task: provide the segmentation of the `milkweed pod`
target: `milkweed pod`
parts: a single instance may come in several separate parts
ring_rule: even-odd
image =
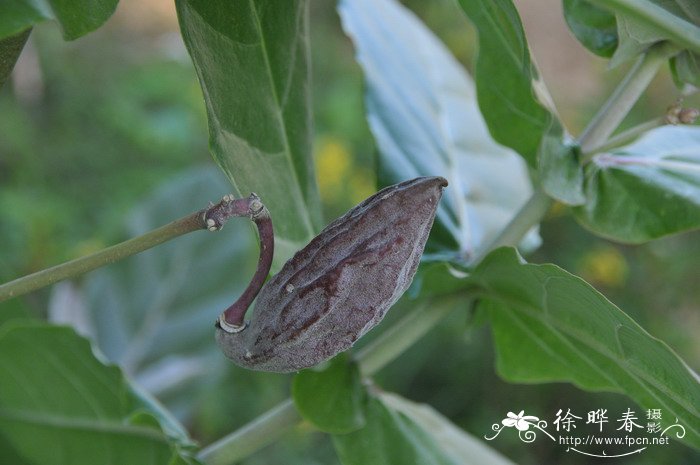
[[[330,224],[316,237],[285,264],[280,272],[266,283],[258,296],[251,319],[244,329],[230,333],[217,324],[216,339],[225,355],[241,366],[256,370],[279,372],[295,371],[318,364],[351,347],[358,339],[381,321],[388,310],[408,288],[415,274],[435,217],[437,206],[447,182],[443,177],[420,177],[385,188],[367,199]]]

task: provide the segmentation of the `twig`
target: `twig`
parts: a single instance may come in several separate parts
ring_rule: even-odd
[[[193,213],[147,233],[86,256],[13,280],[0,286],[0,302],[25,294],[66,279],[76,277],[100,267],[108,265],[151,248],[185,234],[199,230],[208,229],[214,231],[220,229],[229,218],[236,216],[248,216],[255,220],[262,239],[259,267],[267,267],[263,274],[267,276],[269,269],[267,254],[272,254],[272,248],[267,237],[272,235],[272,226],[267,211],[254,193],[249,198],[236,200],[231,196],[225,196],[223,200],[217,204]],[[239,301],[253,300],[258,291],[253,292],[250,288],[258,285],[260,269],[256,273],[254,280]],[[244,211],[240,210],[242,205],[249,207]],[[265,249],[265,259],[263,259],[263,245]]]

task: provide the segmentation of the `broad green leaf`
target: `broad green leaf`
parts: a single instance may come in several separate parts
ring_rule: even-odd
[[[197,71],[207,108],[211,147],[214,157],[231,181],[240,196],[253,192],[257,193],[270,211],[274,223],[276,239],[273,271],[277,270],[315,235],[321,225],[320,204],[311,151],[311,120],[308,45],[308,0],[273,2],[266,0],[177,0],[176,4],[182,34]]]
[[[442,465],[481,465],[486,464],[503,465],[512,463],[453,425],[445,418],[429,407],[410,402],[396,395],[388,394],[370,394],[366,406],[366,426],[352,433],[343,435],[334,435],[333,440],[336,450],[343,465],[408,465],[419,464]]]
[[[168,463],[196,463],[186,452],[192,445],[179,426],[173,426],[172,420],[163,417],[160,409],[152,409],[152,401],[144,402],[142,395],[135,395],[117,367],[105,365],[94,356],[88,342],[76,334],[72,329],[37,323],[8,323],[0,328],[0,432],[19,456],[35,465],[63,465],[131,463],[160,465]]]
[[[548,195],[569,205],[582,205],[585,201],[583,189],[584,178],[583,169],[579,161],[579,148],[573,144],[568,136],[564,136],[561,126],[555,124],[544,134],[539,160],[539,170],[543,189]],[[567,141],[562,143],[565,137]]]
[[[189,234],[115,264],[90,273],[80,288],[63,284],[54,287],[48,313],[52,321],[71,325],[93,340],[110,361],[117,364],[141,386],[167,403],[168,407],[185,417],[192,411],[196,394],[211,387],[218,379],[228,363],[215,345],[213,323],[218,315],[241,294],[254,272],[258,251],[255,242],[256,232],[246,218],[232,218],[221,231],[214,233],[203,231]],[[144,198],[136,209],[126,216],[126,237],[134,237],[206,206],[209,201],[217,201],[231,186],[215,167],[208,168],[187,170]]]
[[[473,81],[445,47],[411,12],[394,0],[342,0],[338,6],[345,31],[354,40],[358,60],[364,71],[367,88],[366,103],[369,123],[379,147],[381,164],[388,184],[422,175],[442,175],[451,183],[445,191],[436,219],[436,229],[447,230],[450,239],[441,243],[442,249],[453,253],[439,257],[445,259],[466,258],[503,227],[526,200],[532,190],[525,163],[512,151],[496,143],[490,135],[477,106]],[[539,245],[539,238],[534,228],[526,239],[525,245],[531,248]]]
[[[617,149],[613,152],[596,155],[586,169],[586,204],[573,210],[580,223],[597,234],[625,243],[640,243],[667,235],[700,227],[700,126],[665,126],[651,131],[629,146]]]
[[[98,28],[114,13],[119,0],[91,0],[87,2],[83,2],[60,0],[7,0],[2,3],[2,8],[0,12],[0,39],[17,34],[36,24],[46,20],[54,20],[58,22],[63,32],[63,37],[67,40],[72,40],[80,37]]]
[[[295,376],[292,383],[292,396],[296,407],[303,418],[322,431],[335,434],[348,433],[364,426],[365,422],[362,408],[365,394],[361,382],[360,374],[357,365],[350,361],[348,354],[341,354],[320,369],[307,369],[302,371]]]
[[[588,50],[597,55],[608,58],[612,56],[618,44],[617,26],[614,14],[593,5],[584,0],[563,0],[564,17],[568,25],[573,34]]]
[[[582,171],[570,146],[565,141],[569,139],[556,115],[553,103],[531,60],[528,45],[518,13],[511,0],[458,0],[461,7],[477,28],[479,39],[479,51],[475,66],[476,86],[479,105],[493,137],[499,142],[517,151],[533,167],[538,168],[543,188],[548,195],[567,204],[575,205],[582,203]]]
[[[700,379],[666,344],[650,335],[633,320],[584,281],[554,265],[536,265],[524,263],[513,248],[500,248],[491,253],[474,271],[471,280],[485,292],[485,304],[490,316],[496,346],[498,371],[506,380],[526,383],[568,381],[584,389],[610,391],[626,394],[644,408],[655,408],[664,410],[664,421],[670,425],[676,417],[686,430],[684,441],[700,448]]]
[[[0,39],[0,90],[9,76],[31,32],[31,27],[12,36]]]
[[[477,28],[479,40],[479,50],[475,67],[476,86],[479,105],[492,135],[496,141],[514,149],[533,167],[537,167],[537,156],[542,137],[549,129],[554,116],[543,104],[543,97],[536,94],[538,90],[535,86],[539,78],[531,59],[527,42],[519,16],[511,0],[458,0],[461,7]]]

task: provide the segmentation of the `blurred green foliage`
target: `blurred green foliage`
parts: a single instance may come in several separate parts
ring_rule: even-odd
[[[192,66],[174,29],[134,32],[117,17],[100,30],[72,43],[63,42],[55,24],[38,25],[15,73],[15,80],[0,91],[0,281],[5,281],[120,241],[125,213],[170,176],[194,165],[210,164],[204,106]],[[621,246],[595,237],[577,225],[563,206],[556,206],[541,227],[544,246],[528,258],[532,263],[553,262],[588,280],[652,334],[664,340],[693,367],[700,367],[700,345],[696,328],[700,327],[700,287],[696,286],[700,240],[697,232],[661,239],[643,247]],[[482,436],[509,411],[523,410],[551,420],[559,408],[582,412],[602,407],[616,413],[634,405],[623,396],[582,392],[568,384],[516,385],[503,382],[495,375],[493,346],[488,329],[461,313],[455,313],[375,377],[377,385],[418,402],[426,402],[477,437]],[[362,75],[349,40],[342,33],[333,2],[312,2],[311,35],[317,171],[327,221],[342,213],[374,190],[375,149],[364,115]],[[248,422],[289,395],[289,377],[243,370],[228,364],[218,379],[192,400],[192,413],[183,419],[194,436],[204,445]],[[338,464],[330,439],[301,426],[282,440],[245,460],[245,464]],[[470,70],[475,46],[475,34],[453,2],[405,1],[427,23]],[[506,435],[496,448],[520,464],[558,463],[585,464],[587,460],[541,444],[528,445]],[[626,126],[656,116],[670,98],[667,73],[637,106]],[[696,464],[697,453],[675,442],[665,448],[651,449],[635,459],[635,463]],[[573,115],[571,129],[580,128],[616,82],[600,68],[599,79],[600,96],[564,113]],[[45,313],[49,289],[22,299],[1,304],[3,311]],[[399,305],[390,312],[385,322],[361,342],[367,343],[391,325],[403,310]],[[544,77],[566,81],[568,76]]]

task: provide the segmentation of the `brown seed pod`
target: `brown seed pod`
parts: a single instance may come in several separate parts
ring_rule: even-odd
[[[217,325],[216,338],[225,355],[241,366],[261,371],[290,372],[315,365],[352,346],[355,341],[380,322],[388,310],[408,288],[418,267],[446,180],[440,177],[421,177],[385,188],[358,205],[330,224],[305,247],[286,263],[280,272],[266,283],[259,294],[251,320],[248,325],[231,332],[225,321]]]

